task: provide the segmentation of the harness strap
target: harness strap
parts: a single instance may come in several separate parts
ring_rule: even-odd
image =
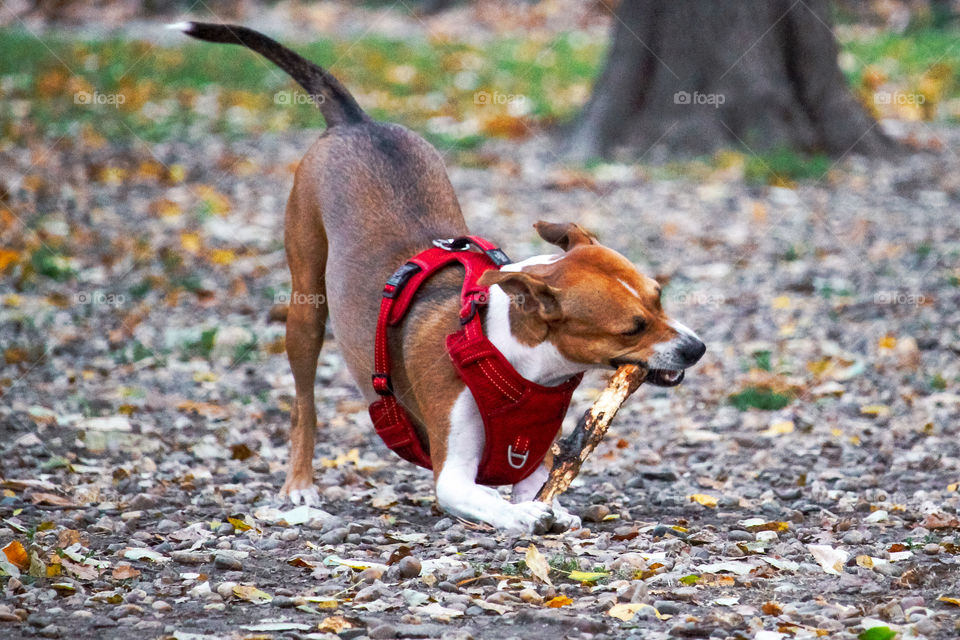
[[[371,385],[380,398],[370,406],[370,413],[377,433],[387,446],[403,458],[425,468],[432,468],[429,455],[422,446],[415,427],[395,395],[390,374],[390,359],[387,335],[388,328],[400,323],[421,283],[440,269],[455,261],[460,263],[466,271],[461,292],[460,318],[466,334],[472,337],[482,336],[482,326],[476,306],[486,303],[487,290],[476,283],[482,273],[491,268],[497,268],[510,262],[505,253],[487,240],[476,236],[433,241],[435,246],[416,255],[394,272],[385,285],[382,296],[376,331],[374,369]],[[481,251],[470,251],[474,246]]]

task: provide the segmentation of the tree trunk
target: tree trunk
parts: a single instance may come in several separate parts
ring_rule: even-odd
[[[837,62],[838,48],[831,29],[828,0],[623,0],[616,10],[613,39],[607,61],[590,100],[574,125],[567,144],[568,158],[581,161],[597,157],[641,155],[658,143],[678,152],[703,153],[722,146],[743,145],[753,152],[782,146],[839,156],[849,152],[874,154],[894,147],[848,89]]]

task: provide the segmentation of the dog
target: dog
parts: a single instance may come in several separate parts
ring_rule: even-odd
[[[257,31],[238,26],[190,22],[169,26],[204,41],[242,45],[261,54],[290,75],[314,99],[328,126],[299,163],[285,214],[284,241],[293,286],[286,322],[286,350],[295,381],[296,400],[292,412],[289,467],[280,495],[296,504],[319,504],[312,466],[317,422],[314,393],[316,369],[329,313],[346,366],[369,402],[379,398],[369,381],[375,373],[374,348],[384,284],[407,259],[431,247],[436,239],[465,237],[469,233],[440,154],[421,137],[400,125],[373,121],[340,82],[325,70]],[[707,349],[693,331],[668,317],[661,306],[659,283],[639,272],[631,262],[576,224],[539,222],[535,226],[542,239],[562,249],[562,253],[535,257],[485,271],[478,281],[490,293],[478,312],[486,337],[524,379],[549,388],[588,370],[634,363],[649,369],[647,383],[672,387]],[[391,390],[415,426],[417,446],[428,452],[439,506],[452,515],[506,529],[531,532],[579,527],[580,521],[555,500],[552,505],[532,500],[548,476],[549,457],[529,475],[513,485],[510,503],[493,487],[478,484],[477,477],[485,442],[484,424],[475,399],[452,364],[443,338],[461,329],[462,269],[443,268],[421,284],[404,318],[386,341],[394,364],[390,374]]]

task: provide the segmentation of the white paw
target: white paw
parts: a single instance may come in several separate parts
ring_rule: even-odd
[[[560,532],[568,530],[581,528],[582,523],[580,517],[572,514],[565,508],[561,506],[555,501],[553,507],[554,521],[550,531],[555,532]]]
[[[505,503],[505,507],[510,508],[505,528],[509,530],[517,530],[527,533],[544,533],[548,531],[554,520],[554,516],[551,506],[546,503],[535,501],[526,501],[510,505]]]
[[[312,507],[320,504],[320,498],[318,490],[314,485],[305,488],[289,490],[289,492],[281,492],[280,499],[288,498],[291,503],[295,505],[303,504]]]

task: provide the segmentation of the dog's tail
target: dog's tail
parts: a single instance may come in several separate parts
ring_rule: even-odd
[[[192,37],[211,42],[242,45],[262,55],[277,65],[306,90],[325,118],[328,128],[343,124],[359,123],[370,119],[351,94],[332,74],[270,38],[254,30],[242,26],[199,22],[183,22],[169,25],[168,28],[179,30]]]

